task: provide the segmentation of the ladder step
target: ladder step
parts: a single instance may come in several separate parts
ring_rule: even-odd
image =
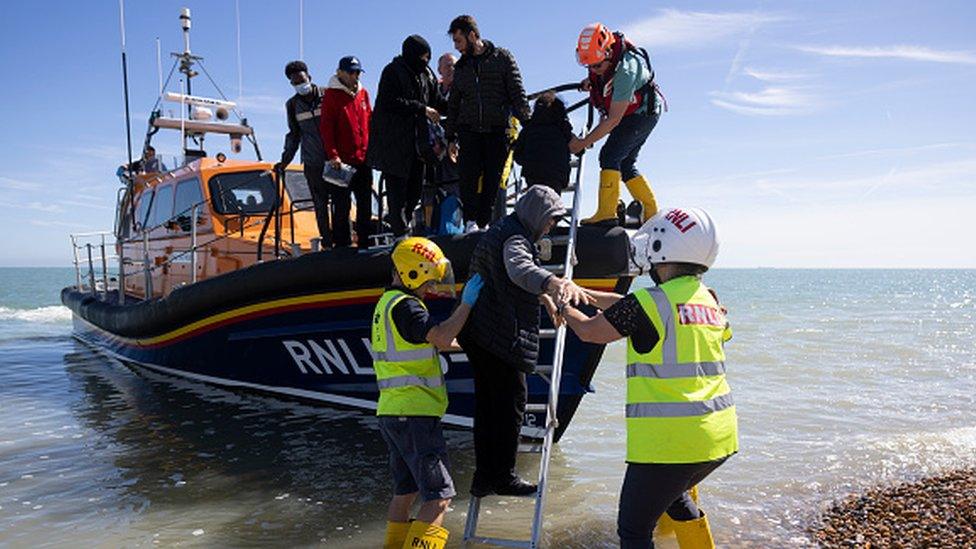
[[[548,404],[544,403],[530,403],[526,405],[525,410],[527,412],[540,413],[548,411]]]
[[[548,270],[554,274],[559,275],[566,271],[565,270],[564,265],[560,264],[551,264],[547,265],[542,265],[542,268]]]
[[[568,244],[569,240],[569,235],[558,235],[549,237],[549,240],[554,244]]]
[[[556,337],[557,330],[554,328],[550,328],[546,329],[539,329],[539,338],[552,338]]]
[[[464,540],[469,543],[486,544],[508,547],[528,548],[532,547],[531,542],[526,540],[517,540],[509,539],[474,536]]]
[[[549,364],[540,364],[536,366],[534,373],[538,375],[547,375],[552,373],[553,369],[553,365]]]
[[[518,453],[541,453],[543,449],[543,444],[539,442],[521,442],[518,446]]]

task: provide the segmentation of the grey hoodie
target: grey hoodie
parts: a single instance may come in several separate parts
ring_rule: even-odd
[[[559,194],[547,186],[536,185],[529,188],[517,202],[515,206],[515,214],[522,226],[526,228],[532,236],[533,242],[521,235],[514,235],[506,240],[503,247],[503,256],[507,274],[512,282],[524,290],[537,295],[544,293],[549,280],[553,274],[537,265],[534,259],[534,243],[541,239],[544,229],[550,219],[565,213]]]

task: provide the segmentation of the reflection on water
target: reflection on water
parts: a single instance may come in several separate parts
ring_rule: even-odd
[[[0,545],[148,546],[153,545],[311,546],[326,541],[342,547],[378,547],[382,542],[385,508],[390,494],[385,447],[371,417],[358,411],[304,405],[246,393],[236,393],[127,367],[69,339],[66,324],[0,324]],[[976,271],[786,271],[716,271],[709,278],[730,310],[736,334],[729,347],[729,375],[740,416],[742,451],[707,480],[702,497],[720,545],[770,547],[810,544],[802,530],[830,500],[870,484],[916,477],[950,467],[976,465]],[[587,396],[553,457],[545,535],[550,547],[614,547],[617,498],[624,467],[624,346],[610,346],[593,382],[596,394]],[[474,452],[468,432],[448,429],[454,477],[461,493],[446,521],[454,547],[460,543]],[[490,500],[482,519],[486,534],[526,536],[532,513],[530,500]],[[531,478],[537,455],[527,455],[523,471]]]

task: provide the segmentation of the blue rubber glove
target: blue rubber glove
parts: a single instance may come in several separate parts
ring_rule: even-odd
[[[469,306],[473,307],[473,306],[477,300],[484,283],[481,275],[476,273],[475,275],[470,278],[463,288],[461,296],[461,301]]]

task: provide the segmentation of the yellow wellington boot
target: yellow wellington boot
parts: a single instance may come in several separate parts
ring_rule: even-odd
[[[715,546],[710,529],[707,518],[703,512],[701,517],[697,519],[689,521],[674,521],[674,527],[679,547],[682,549],[715,549]]]
[[[410,527],[402,547],[404,549],[442,549],[445,547],[449,533],[445,528],[420,521],[415,520]]]
[[[626,185],[631,195],[643,205],[643,217],[642,221],[645,221],[657,213],[658,208],[654,194],[643,175],[639,175],[626,181]]]
[[[411,524],[410,522],[392,522],[388,521],[387,523],[385,539],[383,545],[383,549],[400,549],[402,548]]]
[[[621,173],[617,170],[603,169],[600,173],[600,185],[598,195],[598,203],[596,213],[592,216],[581,221],[582,224],[594,224],[610,220],[617,219],[616,209],[619,198],[619,188],[621,180]]]
[[[655,531],[655,535],[665,537],[674,535],[674,520],[672,519],[665,513],[659,518]],[[698,495],[697,485],[689,489],[689,495],[697,506],[699,500]]]

